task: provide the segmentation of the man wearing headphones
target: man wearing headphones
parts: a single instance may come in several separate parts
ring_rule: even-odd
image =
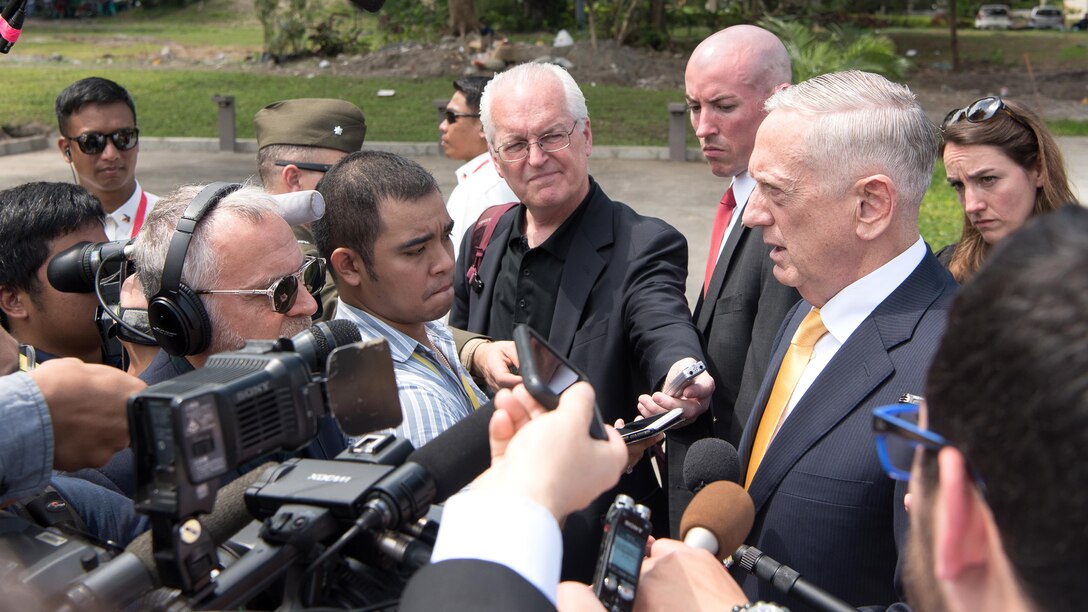
[[[161,350],[142,377],[151,384],[202,366],[210,355],[241,348],[247,339],[270,339],[294,335],[308,328],[317,306],[305,282],[316,285],[324,279],[323,260],[303,257],[288,223],[280,215],[275,202],[260,188],[216,183],[210,186],[186,186],[163,198],[149,217],[134,245],[133,261],[149,303],[149,320]]]
[[[143,191],[135,177],[139,145],[139,134],[134,103],[128,92],[117,83],[100,77],[88,77],[66,87],[56,99],[55,108],[60,134],[57,142],[58,148],[72,170],[74,180],[97,197],[106,213],[105,230],[109,240],[124,240],[135,237],[158,200],[158,196]]]
[[[284,221],[274,200],[261,188],[215,182],[208,186],[185,186],[160,200],[136,239],[132,259],[148,302],[148,316],[155,340],[162,348],[139,377],[151,386],[203,366],[210,355],[241,348],[248,339],[270,339],[294,335],[308,328],[317,305],[311,293],[319,288],[324,276],[323,260],[303,257],[289,225]],[[104,468],[80,476],[130,497],[135,494],[135,470],[130,449],[117,454]],[[307,454],[331,459],[345,447],[345,439],[333,420],[321,423],[321,433]]]

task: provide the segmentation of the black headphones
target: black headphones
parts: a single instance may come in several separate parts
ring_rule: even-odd
[[[208,185],[190,202],[179,221],[170,243],[162,275],[159,292],[149,302],[147,311],[151,330],[158,344],[168,353],[175,356],[195,355],[204,352],[211,343],[212,327],[208,313],[198,295],[181,281],[183,265],[187,251],[197,224],[220,200],[241,188],[242,184],[217,182]]]

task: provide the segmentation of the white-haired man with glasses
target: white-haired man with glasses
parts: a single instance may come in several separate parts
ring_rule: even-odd
[[[626,205],[611,200],[589,175],[588,160],[592,147],[592,132],[584,97],[572,77],[559,67],[542,64],[524,64],[497,75],[485,90],[481,102],[481,118],[493,161],[521,203],[500,218],[471,285],[467,277],[472,257],[460,257],[455,275],[455,295],[450,324],[502,340],[511,339],[515,324],[528,323],[584,372],[595,389],[605,421],[638,417],[640,394],[652,411],[663,410],[647,396],[686,366],[702,358],[699,337],[692,324],[684,295],[688,248],[682,235],[662,220],[641,216]],[[584,511],[569,518],[564,531],[564,576],[589,582],[595,563],[602,516],[618,490],[654,507],[660,528],[667,529],[665,501],[647,461],[640,461],[619,485]],[[677,398],[654,397],[665,407],[681,407],[690,419],[706,410],[714,382],[703,374]],[[637,460],[642,449],[635,448],[632,459]]]

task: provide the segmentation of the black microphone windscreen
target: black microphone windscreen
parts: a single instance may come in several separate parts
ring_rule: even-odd
[[[334,320],[316,324],[291,338],[291,343],[295,351],[299,353],[306,361],[313,372],[325,372],[328,358],[334,349],[362,340],[358,326],[346,320]]]
[[[436,487],[436,496],[432,503],[441,503],[462,489],[490,466],[491,458],[488,430],[489,423],[494,410],[492,403],[488,402],[422,447],[414,451],[405,461],[420,464],[432,477]]]
[[[739,482],[740,476],[740,463],[738,451],[730,444],[718,438],[711,437],[698,440],[689,447],[683,466],[683,478],[685,486],[689,491],[696,492],[709,483],[719,481]]]

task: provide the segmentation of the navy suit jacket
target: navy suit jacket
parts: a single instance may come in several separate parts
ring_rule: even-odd
[[[895,403],[903,393],[923,394],[929,365],[942,335],[957,284],[928,249],[923,261],[855,330],[802,397],[773,440],[749,488],[756,510],[755,524],[746,541],[774,559],[795,569],[811,582],[855,606],[892,604],[900,599],[894,586],[903,532],[902,492],[883,470],[876,453],[872,428],[872,408]],[[753,439],[782,360],[791,338],[811,306],[803,301],[790,312],[779,334],[772,360],[741,441],[740,456],[745,467],[750,457]],[[750,598],[777,601],[793,610],[808,609],[750,576],[741,584]]]
[[[687,242],[681,234],[662,220],[641,216],[625,204],[614,202],[591,180],[589,202],[573,235],[561,278],[548,342],[586,374],[594,388],[604,422],[611,424],[619,417],[629,421],[638,416],[637,397],[658,387],[672,365],[683,357],[703,358],[698,335],[691,321],[684,294],[687,265]],[[646,504],[659,489],[648,461],[643,461],[612,491],[606,493],[586,511],[569,516],[564,529],[564,577],[589,582],[594,568],[603,516],[618,491]],[[459,259],[454,281],[455,295],[449,325],[479,333],[487,333],[495,282],[518,210],[517,206],[502,216],[479,268],[484,287],[478,292],[467,285],[466,272],[469,257]],[[657,494],[653,523],[662,535],[668,528],[664,495]],[[462,253],[467,251],[472,232],[466,232]]]

